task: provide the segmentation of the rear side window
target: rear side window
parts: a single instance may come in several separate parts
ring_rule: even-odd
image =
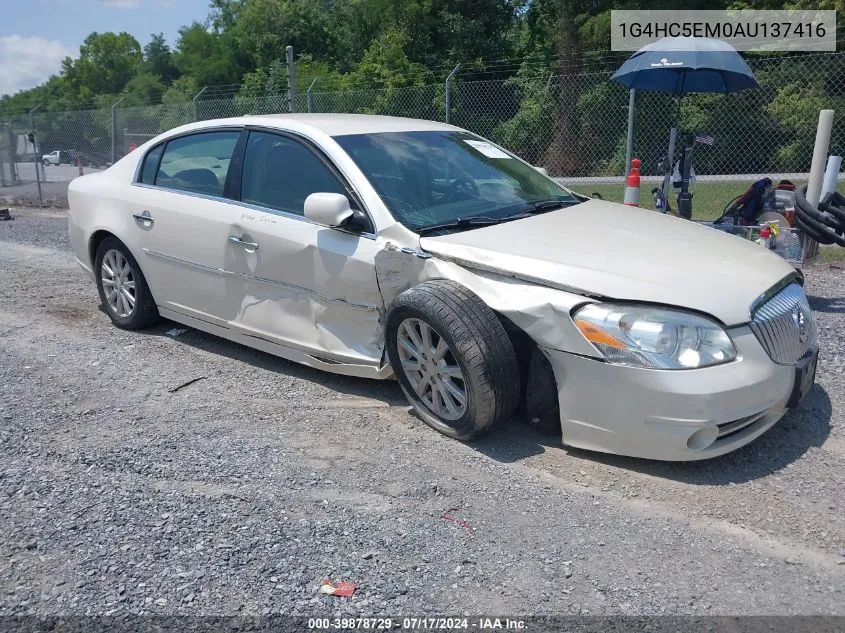
[[[338,193],[348,195],[347,191],[323,162],[301,143],[287,137],[261,132],[250,132],[244,159],[241,199],[246,202],[298,215],[304,215],[304,201],[310,194],[320,192]]]
[[[155,181],[156,172],[160,158],[164,149],[164,144],[160,144],[152,150],[146,155],[142,169],[140,183],[152,185]]]
[[[240,133],[236,131],[209,132],[177,138],[168,142],[164,150],[154,184],[159,186],[202,194],[222,196],[230,162]]]

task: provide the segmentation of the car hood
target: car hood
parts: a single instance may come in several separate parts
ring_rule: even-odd
[[[755,243],[682,219],[643,209],[597,200],[591,200],[574,206],[511,222],[434,237],[420,237],[420,246],[432,254],[469,267],[475,267],[582,294],[679,306],[711,314],[728,326],[748,322],[751,305],[764,293],[794,271],[786,261]]]

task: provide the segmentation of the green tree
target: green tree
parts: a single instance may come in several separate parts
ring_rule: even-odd
[[[62,74],[65,78],[68,86],[78,100],[82,102],[89,101],[98,95],[119,93],[134,76],[143,58],[141,47],[138,41],[128,33],[98,33],[94,32],[87,37],[80,48],[80,57],[75,60],[68,58],[64,59]]]
[[[239,83],[244,70],[239,64],[233,51],[224,37],[208,30],[200,23],[194,22],[191,26],[181,27],[173,62],[180,73],[191,77],[201,86],[231,84]]]
[[[375,88],[392,89],[414,85],[424,85],[432,80],[430,71],[421,64],[411,61],[405,51],[405,37],[399,30],[391,29],[375,40],[365,52],[360,62],[347,76],[348,86],[356,88]]]
[[[159,76],[148,72],[141,72],[128,82],[124,91],[125,101],[123,102],[124,106],[137,105],[147,105],[160,103],[167,88]]]
[[[238,47],[249,54],[257,67],[267,67],[275,61],[284,60],[286,45],[292,45],[296,53],[306,53],[318,60],[335,60],[338,52],[338,25],[333,19],[333,14],[327,9],[329,5],[318,0],[251,0],[237,7],[236,19],[231,28]]]
[[[174,81],[162,96],[162,103],[170,105],[189,103],[198,93],[201,89],[196,79],[190,76],[183,76]]]
[[[169,85],[179,75],[173,60],[172,52],[165,39],[162,33],[157,34],[153,34],[150,41],[144,48],[144,58],[141,68],[142,71],[158,77],[164,84]]]

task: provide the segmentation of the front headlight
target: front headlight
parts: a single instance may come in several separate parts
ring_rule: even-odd
[[[573,318],[578,329],[610,363],[639,367],[665,369],[685,369],[705,367],[733,360],[736,356],[736,351],[730,338],[720,325],[714,321],[691,313],[654,307],[618,305],[606,303],[590,303],[575,312]]]

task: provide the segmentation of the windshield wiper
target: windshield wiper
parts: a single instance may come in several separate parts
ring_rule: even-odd
[[[516,212],[513,216],[507,216],[511,218],[517,216],[521,216],[525,214],[536,214],[580,204],[580,201],[567,198],[552,198],[547,200],[541,200],[528,203],[525,207]]]
[[[515,218],[511,216],[500,218],[494,218],[486,216],[474,216],[466,218],[459,218],[450,221],[412,229],[419,234],[423,235],[440,230],[456,228],[477,227],[493,225]]]

